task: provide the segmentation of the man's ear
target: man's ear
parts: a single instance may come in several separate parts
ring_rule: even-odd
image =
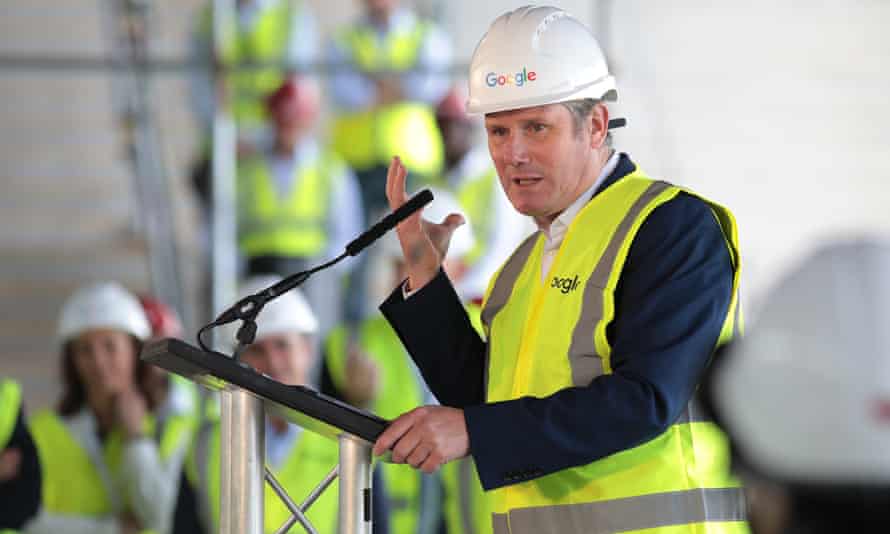
[[[598,149],[604,145],[608,133],[609,111],[605,104],[598,102],[592,109],[588,125],[591,129],[591,148]]]

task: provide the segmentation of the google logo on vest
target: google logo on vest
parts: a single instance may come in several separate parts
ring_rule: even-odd
[[[490,87],[509,85],[523,86],[527,82],[531,82],[537,80],[537,73],[534,71],[528,71],[524,66],[523,70],[514,74],[503,74],[499,75],[493,72],[489,72],[486,76],[486,84]]]

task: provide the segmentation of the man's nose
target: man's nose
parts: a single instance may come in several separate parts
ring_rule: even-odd
[[[529,162],[529,157],[527,143],[523,135],[513,135],[507,143],[506,152],[506,163],[515,166],[521,165]]]

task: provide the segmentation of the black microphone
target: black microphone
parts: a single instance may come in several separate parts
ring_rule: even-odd
[[[267,288],[255,294],[244,297],[231,307],[223,312],[211,323],[206,326],[218,326],[242,319],[255,318],[268,301],[302,284],[314,273],[336,264],[347,256],[354,256],[378,239],[385,233],[393,228],[400,222],[433,200],[433,193],[428,189],[424,189],[413,196],[407,202],[385,217],[346,246],[346,251],[338,257],[326,263],[306,271],[299,272],[289,276]]]
[[[400,222],[420,209],[425,206],[433,200],[433,193],[428,189],[424,189],[413,196],[407,202],[385,217],[368,230],[346,245],[346,253],[351,256],[355,256],[365,248],[381,237],[385,233],[393,228]]]

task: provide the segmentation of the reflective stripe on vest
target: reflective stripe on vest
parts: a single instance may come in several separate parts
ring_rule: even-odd
[[[11,438],[18,418],[21,404],[21,388],[16,382],[6,379],[0,382],[0,449],[4,448]]]
[[[286,60],[294,14],[300,7],[295,0],[277,0],[271,7],[260,12],[257,19],[248,32],[242,32],[235,19],[225,31],[222,61],[224,65],[233,69],[225,79],[233,97],[231,101],[232,112],[239,125],[262,126],[268,121],[265,106],[265,97],[273,92],[283,83],[285,68],[280,65],[247,67],[243,63],[266,64],[280,63]],[[212,42],[212,11],[209,7],[202,13],[201,30],[207,41]]]
[[[238,181],[238,203],[239,213],[238,230],[240,247],[247,256],[272,255],[311,257],[320,254],[328,244],[327,227],[331,196],[335,180],[341,179],[345,170],[342,162],[333,155],[320,155],[312,161],[297,166],[293,187],[282,199],[278,193],[267,160],[262,157],[251,158],[239,164]]]
[[[493,522],[495,534],[529,534],[583,532],[587,534],[606,534],[637,531],[655,532],[651,529],[671,531],[671,527],[683,526],[675,532],[712,532],[745,533],[749,531],[744,521],[746,516],[745,503],[738,498],[739,488],[718,488],[714,489],[698,489],[579,504],[546,506],[514,510],[508,514],[497,514]],[[689,526],[720,522],[725,524],[716,529],[711,525],[690,531]]]
[[[493,402],[527,396],[546,397],[563,388],[588,385],[595,377],[611,373],[611,348],[605,329],[615,316],[614,292],[636,232],[651,212],[680,193],[681,189],[663,182],[653,182],[637,170],[593,197],[571,224],[545,281],[541,283],[541,259],[545,237],[540,231],[524,241],[496,275],[485,300],[482,317],[490,341],[488,345],[487,402]],[[700,421],[691,406],[664,433],[641,445],[581,466],[491,491],[493,510],[504,517],[495,518],[495,525],[509,525],[507,532],[596,532],[629,531],[708,522],[708,532],[734,531],[744,519],[744,498],[736,480],[729,473],[727,443],[722,433],[712,423]],[[736,330],[739,259],[735,222],[728,210],[706,200],[722,225],[734,266],[733,293],[718,343],[727,341]],[[566,354],[562,360],[534,358],[536,354]],[[734,512],[714,515],[708,511],[726,509]],[[654,504],[659,512],[654,517],[647,513]]]
[[[496,190],[499,185],[496,170],[492,168],[478,176],[470,178],[461,185],[458,192],[458,197],[461,207],[465,210],[469,218],[475,238],[475,246],[464,259],[468,265],[472,265],[484,254],[486,245],[493,240],[493,211],[492,204]]]
[[[420,382],[421,378],[393,329],[382,316],[375,316],[364,321],[359,328],[357,343],[359,347],[378,367],[380,389],[369,410],[385,418],[393,419],[404,413],[424,404],[424,393]],[[424,498],[420,472],[408,465],[386,464],[382,466],[384,481],[389,500],[390,528],[394,534],[417,534],[420,530],[421,503]],[[348,357],[349,333],[346,327],[336,327],[330,334],[326,342],[325,358],[334,385],[341,391],[346,390],[346,362]]]
[[[304,430],[296,440],[291,450],[281,466],[272,469],[275,476],[295,502],[301,503],[338,462],[338,446],[328,439]],[[221,488],[220,439],[221,425],[217,423],[203,425],[197,437],[195,448],[188,461],[187,474],[197,493],[204,523],[207,530],[217,531],[219,527]],[[337,520],[338,492],[338,482],[336,479],[310,507],[306,514],[309,520],[319,533],[335,532]],[[269,484],[265,484],[264,497],[264,518],[265,532],[274,533],[290,516],[290,512]],[[289,532],[303,532],[302,527],[297,523]]]
[[[428,176],[437,174],[442,167],[444,150],[432,108],[427,104],[415,102],[400,102],[370,110],[343,114],[335,119],[332,129],[332,138],[335,149],[354,169],[363,170],[379,165],[386,165],[394,154],[399,154],[408,171]],[[417,62],[417,57],[428,29],[428,24],[420,22],[409,30],[392,32],[381,42],[373,28],[353,27],[341,33],[337,38],[341,47],[349,52],[356,68],[366,73],[383,72],[402,72],[413,68]]]

